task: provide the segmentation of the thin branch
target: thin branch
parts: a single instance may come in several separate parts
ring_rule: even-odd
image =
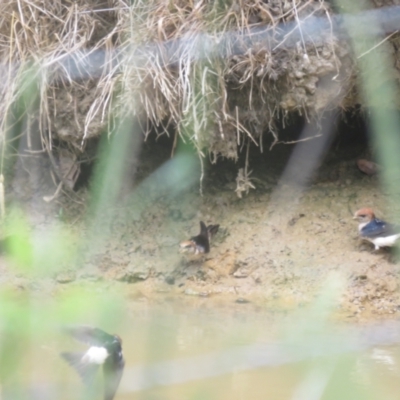
[[[367,51],[358,56],[357,59],[359,59],[366,55],[384,43],[388,40],[393,36],[398,33],[398,30],[396,30],[388,36],[382,40],[370,49]]]

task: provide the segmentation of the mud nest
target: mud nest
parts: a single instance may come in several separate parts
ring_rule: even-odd
[[[22,98],[29,118],[37,122],[43,143],[51,150],[55,138],[79,152],[83,151],[88,140],[112,129],[116,118],[135,115],[140,120],[146,136],[155,126],[160,133],[174,132],[195,145],[200,154],[210,153],[215,161],[218,155],[236,159],[239,146],[249,140],[262,148],[262,135],[271,134],[275,144],[279,139],[274,122],[294,111],[312,119],[328,108],[352,106],[357,100],[354,94],[355,68],[348,44],[335,37],[331,22],[332,11],[329,2],[308,0],[250,0],[217,2],[208,0],[188,1],[147,0],[83,1],[3,0],[0,5],[1,68],[4,78],[0,84],[1,96],[6,100],[0,104],[1,129],[3,136],[9,127],[10,116],[15,110],[14,104]],[[327,21],[314,36],[302,31],[302,22],[313,19]],[[33,77],[37,97],[26,89],[27,77]],[[38,98],[34,108],[26,99]]]

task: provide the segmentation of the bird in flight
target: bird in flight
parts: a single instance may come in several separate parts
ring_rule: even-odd
[[[61,357],[76,370],[82,379],[85,385],[89,387],[94,384],[99,368],[102,366],[104,387],[104,400],[112,400],[117,390],[124,371],[125,362],[122,351],[122,339],[117,335],[111,335],[98,328],[86,326],[64,328],[66,332],[77,340],[90,346],[86,352],[65,352],[61,353]]]

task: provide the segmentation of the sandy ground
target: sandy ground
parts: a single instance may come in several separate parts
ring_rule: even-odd
[[[223,162],[209,168],[205,175],[203,197],[199,193],[197,183],[190,189],[173,196],[142,197],[137,208],[134,203],[119,209],[112,224],[110,237],[97,254],[80,265],[65,269],[53,278],[39,284],[47,287],[50,292],[61,290],[66,286],[83,284],[100,280],[119,286],[128,297],[162,298],[169,295],[185,298],[203,298],[212,304],[232,302],[288,308],[301,307],[311,302],[322,293],[332,297],[335,311],[347,318],[364,316],[368,318],[397,314],[400,310],[400,300],[398,282],[399,267],[394,261],[394,255],[385,250],[373,253],[371,244],[360,241],[357,232],[357,224],[351,217],[355,210],[365,206],[372,206],[380,217],[385,217],[386,203],[377,176],[371,177],[362,174],[355,165],[357,157],[369,155],[365,147],[347,147],[331,150],[309,188],[302,192],[297,191],[295,185],[279,185],[279,177],[292,150],[287,146],[282,146],[275,151],[254,156],[251,160],[255,189],[241,199],[235,193],[235,177],[239,164]],[[208,255],[195,259],[179,253],[179,242],[199,233],[199,220],[221,225]],[[138,171],[139,181],[161,166],[167,155],[159,154],[148,167]],[[76,217],[72,216],[69,222],[84,236]],[[17,285],[32,285],[20,277]],[[82,211],[82,207],[71,204],[71,208]]]
[[[339,306],[338,311],[347,317],[396,314],[400,309],[398,278],[399,268],[394,261],[394,255],[385,250],[374,253],[371,245],[358,239],[357,223],[351,219],[354,211],[365,206],[372,206],[380,217],[385,217],[385,197],[379,184],[379,178],[363,175],[355,166],[356,156],[365,154],[365,149],[351,147],[331,152],[320,168],[311,187],[300,193],[294,185],[278,186],[279,176],[291,151],[288,147],[276,151],[274,159],[270,152],[254,160],[254,183],[257,188],[239,200],[235,192],[234,175],[236,168],[224,163],[211,168],[204,183],[204,195],[200,196],[197,187],[174,198],[160,197],[131,221],[123,212],[123,221],[117,219],[113,232],[113,239],[109,242],[99,265],[90,267],[92,271],[98,268],[105,279],[130,283],[128,290],[139,290],[150,298],[153,292],[172,293],[183,296],[198,296],[222,300],[274,305],[287,308],[303,306],[309,303],[322,292],[332,296]],[[183,255],[178,252],[178,242],[199,233],[199,220],[220,224],[220,230],[212,244],[211,253],[199,258]]]

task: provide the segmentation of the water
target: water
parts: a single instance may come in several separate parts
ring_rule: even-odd
[[[124,310],[118,324],[111,318],[103,320],[101,327],[122,337],[126,364],[126,368],[116,399],[164,399],[168,400],[205,399],[226,399],[233,400],[256,399],[287,400],[342,399],[400,399],[400,351],[397,343],[400,339],[400,324],[396,322],[373,324],[346,324],[334,322],[329,318],[321,318],[309,309],[293,312],[278,311],[246,304],[219,305],[209,299],[196,299],[183,303],[178,299],[152,304],[146,301],[131,302]],[[20,377],[30,392],[20,398],[61,399],[82,398],[82,385],[78,376],[59,356],[59,351],[84,350],[85,346],[77,343],[56,330],[49,330],[47,335],[31,337],[27,353],[19,369]],[[4,399],[17,397],[3,394]]]
[[[400,399],[399,380],[400,353],[395,343],[400,340],[400,326],[394,322],[365,325],[334,323],[328,319],[313,322],[314,314],[308,310],[288,313],[254,307],[250,305],[231,305],[224,307],[215,307],[207,299],[189,304],[173,303],[158,307],[139,317],[134,310],[130,327],[124,336],[129,338],[124,345],[127,361],[126,372],[120,387],[118,399],[221,399],[238,400],[247,399],[302,400],[325,399]]]

